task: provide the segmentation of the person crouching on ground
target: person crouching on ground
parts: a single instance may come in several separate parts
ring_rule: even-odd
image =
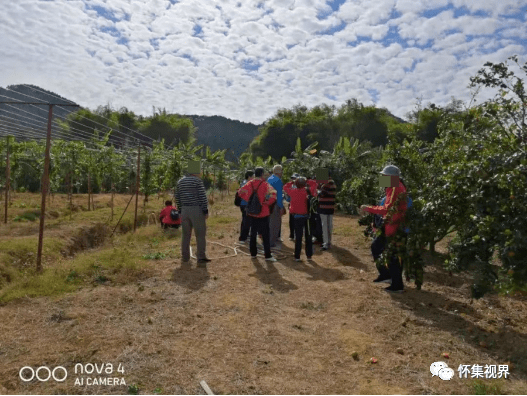
[[[276,192],[266,180],[264,176],[264,169],[260,167],[255,169],[255,178],[247,183],[239,189],[238,193],[241,198],[248,202],[247,209],[247,215],[250,220],[250,252],[253,259],[257,258],[257,235],[260,234],[263,240],[265,259],[268,261],[278,261],[271,255],[270,240],[270,229],[269,224],[270,210],[269,206],[276,202]],[[251,204],[250,199],[254,192],[256,192],[255,197],[260,204],[261,208],[259,213],[251,213]]]
[[[313,254],[313,246],[311,232],[309,224],[308,203],[308,196],[306,179],[303,177],[299,177],[294,181],[296,188],[293,188],[293,181],[288,182],[284,187],[284,191],[291,197],[290,212],[293,216],[294,220],[295,238],[295,249],[294,256],[296,261],[301,261],[300,256],[302,245],[302,235],[305,234],[305,246],[307,259],[310,260]]]
[[[388,269],[390,273],[392,285],[384,289],[388,292],[402,292],[404,288],[402,276],[403,264],[400,260],[404,257],[404,252],[406,249],[406,240],[407,236],[405,230],[404,221],[407,208],[407,194],[405,186],[400,180],[401,174],[400,170],[396,166],[388,165],[381,171],[381,175],[391,177],[390,187],[386,187],[386,199],[384,205],[380,206],[372,206],[362,205],[359,214],[369,213],[382,215],[384,219],[384,229],[386,238],[388,263]]]
[[[166,206],[165,206],[160,213],[159,218],[161,225],[163,229],[169,228],[173,228],[178,229],[181,223],[181,218],[176,206],[172,206],[172,201],[168,200],[164,202]]]

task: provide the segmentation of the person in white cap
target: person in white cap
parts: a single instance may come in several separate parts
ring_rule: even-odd
[[[387,241],[388,269],[391,276],[391,286],[385,289],[388,292],[402,292],[404,288],[402,276],[402,269],[403,264],[400,260],[404,255],[406,236],[404,224],[405,216],[407,208],[407,195],[406,188],[401,179],[401,173],[398,167],[392,165],[388,165],[381,171],[381,175],[390,177],[389,187],[386,187],[386,198],[383,205],[379,206],[372,206],[362,205],[360,209],[360,214],[369,213],[382,215],[384,219],[384,230]]]

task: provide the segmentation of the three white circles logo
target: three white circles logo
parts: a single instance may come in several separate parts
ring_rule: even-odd
[[[51,377],[57,382],[61,382],[65,381],[68,375],[67,371],[64,367],[60,366],[55,367],[52,371],[46,366],[40,366],[35,370],[29,366],[25,366],[19,370],[19,375],[20,379],[25,382],[29,382],[36,378],[40,381],[44,382],[48,381]]]

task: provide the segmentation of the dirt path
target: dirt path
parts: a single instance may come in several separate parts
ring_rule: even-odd
[[[290,256],[277,262],[253,261],[246,255],[216,259],[227,254],[224,247],[209,244],[208,253],[213,260],[207,269],[183,268],[173,260],[145,261],[149,275],[134,284],[86,287],[78,292],[57,298],[39,298],[14,301],[0,308],[0,394],[81,393],[128,393],[130,385],[136,385],[142,393],[205,393],[198,383],[204,379],[215,393],[254,394],[457,394],[476,393],[479,389],[516,394],[527,393],[527,330],[524,300],[493,296],[470,302],[466,275],[449,276],[436,266],[426,266],[424,290],[418,292],[411,283],[404,294],[390,295],[371,282],[377,273],[355,217],[335,216],[334,248],[327,252],[316,251],[313,262],[295,262],[292,257],[292,242],[285,240],[283,251]],[[109,375],[74,374],[75,363],[113,363],[113,376],[124,377],[126,385],[75,385],[75,378],[104,377]],[[460,364],[511,364],[510,379],[477,381],[459,378],[457,369]],[[23,366],[63,366],[69,371],[66,381],[22,382],[17,375]],[[209,228],[210,240],[234,246],[238,222]],[[429,370],[431,362],[445,360],[456,372],[451,382],[433,378]],[[225,207],[223,215],[239,217],[238,208]],[[124,374],[115,372],[120,363],[124,368]],[[369,361],[372,356],[379,360],[374,365]],[[211,234],[226,234],[220,239]],[[441,357],[446,351],[450,359]],[[285,223],[282,235],[287,236]]]

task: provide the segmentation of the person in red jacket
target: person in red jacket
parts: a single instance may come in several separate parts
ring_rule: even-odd
[[[259,214],[252,214],[247,211],[247,215],[250,220],[250,251],[252,258],[257,258],[257,246],[256,242],[258,233],[262,236],[263,240],[265,259],[268,261],[278,261],[271,255],[270,240],[270,228],[269,224],[270,214],[270,205],[276,202],[276,192],[266,180],[264,176],[264,169],[260,167],[255,169],[255,178],[251,180],[238,190],[238,194],[241,198],[249,203],[251,195],[255,192],[261,205],[261,210]]]
[[[392,284],[384,290],[391,292],[402,292],[404,288],[402,276],[402,262],[399,261],[399,256],[402,256],[405,249],[406,236],[404,224],[405,216],[407,208],[407,195],[406,188],[400,179],[401,175],[400,169],[392,165],[388,165],[381,171],[381,175],[391,177],[391,186],[386,188],[386,198],[383,206],[370,206],[362,205],[360,209],[360,214],[367,212],[374,214],[382,215],[384,219],[384,229],[387,240],[387,246],[389,246],[388,269],[390,271]]]
[[[309,225],[308,202],[308,196],[306,179],[303,177],[298,177],[294,182],[292,181],[288,182],[283,188],[286,193],[290,198],[290,212],[293,216],[294,220],[295,238],[295,249],[294,256],[296,261],[301,261],[300,256],[302,245],[302,235],[305,234],[305,246],[307,259],[310,260],[313,254],[313,246],[311,232]],[[295,182],[296,188],[292,187]]]
[[[181,219],[180,216],[177,220],[173,220],[170,215],[170,214],[172,210],[176,210],[177,212],[177,207],[173,206],[172,205],[172,201],[168,200],[164,202],[166,206],[163,208],[159,216],[159,218],[161,225],[163,229],[170,228],[175,228],[175,229],[179,228],[179,227],[181,223]],[[179,210],[178,213],[179,215]]]

